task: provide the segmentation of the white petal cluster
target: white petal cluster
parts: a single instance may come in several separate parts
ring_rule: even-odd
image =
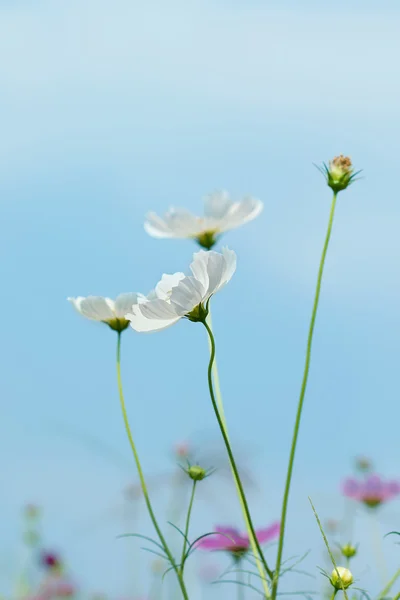
[[[191,266],[192,275],[186,276],[182,273],[176,273],[172,275],[164,275],[152,293],[148,296],[146,301],[137,303],[126,316],[134,330],[141,332],[153,332],[169,327],[184,317],[194,320],[200,320],[204,316],[205,306],[207,302],[214,293],[218,291],[230,280],[236,269],[236,254],[227,248],[223,248],[222,253],[211,251],[207,252],[202,250],[194,254]]]
[[[227,192],[223,191],[209,195],[204,201],[204,217],[199,217],[184,209],[172,208],[162,217],[152,212],[148,214],[144,229],[152,236],[158,238],[196,238],[200,244],[208,249],[213,246],[218,236],[224,232],[238,227],[256,218],[262,211],[263,205],[260,200],[250,197],[246,197],[236,203],[232,201]]]
[[[144,295],[136,293],[125,293],[120,295],[114,300],[107,297],[95,296],[68,298],[78,312],[83,316],[91,320],[102,322],[107,324],[113,329],[117,331],[122,331],[128,327],[129,323],[125,317],[126,313],[132,309],[132,306],[147,299]]]

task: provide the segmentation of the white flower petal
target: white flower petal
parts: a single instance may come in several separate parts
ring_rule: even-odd
[[[221,284],[221,281],[225,271],[226,263],[224,256],[217,252],[211,251],[208,253],[207,274],[208,272],[209,283],[206,295],[207,298],[218,290]]]
[[[146,214],[146,219],[144,226],[146,232],[153,237],[158,238],[171,238],[176,237],[174,233],[166,222],[154,212]]]
[[[145,303],[137,304],[138,308],[144,317],[151,319],[158,319],[165,320],[174,319],[178,316],[172,305],[168,302],[157,298],[157,299],[149,301]]]
[[[259,199],[248,197],[239,202],[233,203],[227,214],[222,219],[220,225],[220,231],[226,231],[240,226],[256,218],[263,210],[263,204]]]
[[[202,302],[205,290],[201,282],[194,277],[188,277],[184,278],[179,284],[178,286],[173,288],[170,300],[175,309],[176,313],[183,316],[192,311],[196,306]]]
[[[209,278],[207,268],[209,251],[201,250],[193,254],[193,261],[190,266],[190,268],[195,278],[203,284],[204,290],[207,290],[209,285]]]
[[[162,330],[171,326],[181,318],[176,316],[174,318],[162,320],[163,319],[150,319],[144,316],[138,306],[133,307],[132,312],[125,315],[125,318],[130,321],[131,327],[136,331],[142,333],[149,333]]]
[[[145,230],[154,237],[163,238],[185,238],[197,236],[203,229],[203,220],[197,217],[185,209],[171,208],[162,219],[154,213],[148,213],[145,225]]]
[[[232,202],[229,195],[226,191],[219,191],[221,192],[216,192],[205,197],[204,202],[204,212],[207,217],[211,217],[215,219],[221,219],[225,216],[232,205]]]
[[[198,235],[203,230],[202,220],[191,213],[191,212],[184,209],[173,208],[166,214],[165,219],[169,227],[174,233],[176,237],[186,238]]]
[[[181,280],[185,278],[185,273],[178,272],[174,274],[163,274],[163,275],[160,281],[156,286],[155,291],[157,297],[164,300],[168,300],[171,294],[172,289],[178,285]]]
[[[132,306],[137,304],[141,301],[145,301],[146,297],[139,293],[125,293],[118,296],[115,301],[115,311],[116,317],[120,318],[124,318],[126,313],[132,309]]]
[[[111,299],[97,296],[89,296],[85,298],[81,297],[74,299],[69,299],[80,313],[87,318],[98,321],[107,321],[115,318],[114,303]]]
[[[227,247],[223,247],[222,250],[222,254],[225,260],[225,267],[223,275],[221,279],[221,282],[218,289],[220,290],[225,284],[229,282],[236,270],[237,261],[237,257],[235,252],[231,250]]]

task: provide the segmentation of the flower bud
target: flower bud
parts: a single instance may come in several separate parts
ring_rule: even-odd
[[[206,470],[201,467],[197,465],[193,465],[188,468],[187,472],[190,478],[194,481],[200,481],[204,479],[207,475],[207,474]]]
[[[360,456],[356,458],[355,463],[356,470],[363,473],[367,473],[371,471],[373,466],[372,463],[367,457],[364,456]]]
[[[329,161],[329,167],[324,162],[323,167],[318,167],[319,169],[326,179],[327,185],[333,190],[335,194],[347,188],[354,180],[354,177],[361,171],[354,172],[353,166],[350,158],[343,155],[340,155]]]
[[[40,509],[37,505],[33,504],[27,504],[24,508],[24,516],[28,519],[37,519],[40,515]]]
[[[347,589],[353,582],[353,576],[350,570],[344,567],[336,567],[332,572],[331,576],[330,581],[333,587],[338,590]]]
[[[356,547],[351,545],[352,544],[345,544],[345,545],[341,547],[341,552],[343,556],[349,559],[355,556],[357,552],[357,548]]]

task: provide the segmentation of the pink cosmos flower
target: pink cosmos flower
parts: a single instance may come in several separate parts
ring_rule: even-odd
[[[215,534],[199,540],[197,546],[203,549],[214,551],[226,551],[233,555],[236,559],[240,559],[250,549],[250,541],[248,535],[244,533],[240,533],[236,528],[219,526],[215,527]],[[271,541],[279,536],[280,530],[280,523],[276,522],[268,527],[257,530],[256,535],[259,542],[261,544]]]
[[[363,503],[370,508],[374,508],[391,499],[400,494],[400,482],[392,480],[388,481],[384,481],[380,476],[374,474],[369,476],[362,480],[358,480],[354,478],[349,478],[344,481],[342,487],[343,494],[348,497],[354,499]]]

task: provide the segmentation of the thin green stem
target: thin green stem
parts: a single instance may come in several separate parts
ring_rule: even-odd
[[[130,427],[125,404],[122,384],[120,358],[121,354],[121,332],[118,332],[117,348],[116,361],[117,379],[120,402],[125,428],[135,461],[143,494],[149,515],[163,547],[166,555],[177,576],[184,600],[190,600],[182,577],[176,564],[173,556],[162,533],[155,516],[151,503],[148,491],[136,446],[134,442]]]
[[[215,342],[213,334],[207,322],[202,321],[208,333],[211,345],[211,351],[208,369],[208,382],[210,395],[213,407],[222,436],[225,444],[239,496],[246,518],[249,530],[249,538],[252,545],[254,556],[257,563],[261,560],[264,568],[269,577],[272,579],[273,573],[269,568],[261,548],[255,532],[243,486],[240,477],[225,427],[216,402],[212,377],[212,369],[215,356]],[[264,573],[261,572],[262,580],[266,597],[270,597],[268,586]]]
[[[271,597],[270,596],[269,590],[262,564],[258,556],[257,546],[253,537],[247,516],[246,509],[243,503],[238,485],[232,469],[233,476],[244,520],[258,571],[263,584],[264,591],[267,598]],[[229,435],[224,410],[222,397],[216,356],[214,354],[214,359],[212,365],[212,375],[214,383],[214,391],[219,414],[226,436],[229,441]],[[211,309],[208,306],[207,324],[213,336]],[[208,337],[209,347],[211,356],[213,349],[210,335]]]
[[[392,587],[397,580],[400,576],[400,569],[398,569],[395,573],[394,575],[379,594],[378,596],[378,600],[381,599],[385,598],[390,591]]]
[[[308,336],[304,371],[298,405],[291,447],[282,507],[281,520],[281,530],[278,545],[277,558],[275,571],[275,575],[272,588],[272,600],[276,600],[280,570],[281,568],[284,540],[289,496],[293,470],[296,449],[302,413],[309,372],[313,337],[314,330],[320,294],[325,261],[331,234],[337,198],[337,193],[334,193],[332,201],[327,231],[319,267],[316,289]]]
[[[184,533],[185,535],[183,543],[182,556],[181,558],[180,569],[181,576],[183,577],[187,544],[188,537],[189,531],[190,521],[194,500],[196,488],[197,481],[193,479],[193,483],[191,495],[189,503]]]
[[[400,592],[397,594],[396,595],[393,599],[394,600],[400,600]]]
[[[334,600],[338,591],[338,590],[335,589],[333,593],[332,592],[331,600]]]

